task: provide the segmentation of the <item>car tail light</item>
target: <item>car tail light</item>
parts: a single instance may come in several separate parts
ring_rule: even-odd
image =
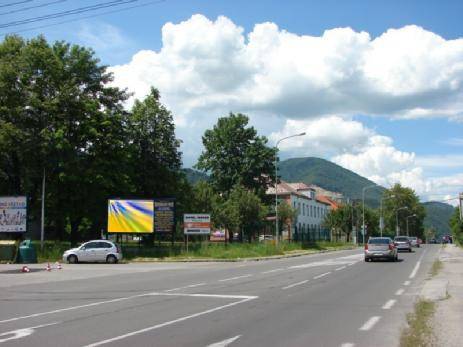
[[[365,244],[364,249],[367,250],[368,250],[368,244]]]

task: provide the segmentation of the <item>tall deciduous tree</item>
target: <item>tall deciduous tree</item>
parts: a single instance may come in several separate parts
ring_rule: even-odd
[[[253,191],[264,199],[267,187],[271,184],[274,167],[273,161],[275,153],[274,149],[267,146],[267,138],[258,135],[256,130],[248,125],[249,119],[246,115],[230,113],[228,117],[220,118],[212,130],[207,130],[202,138],[204,150],[200,157],[196,166],[199,169],[210,173],[210,182],[216,191],[228,196],[235,185],[241,185]]]

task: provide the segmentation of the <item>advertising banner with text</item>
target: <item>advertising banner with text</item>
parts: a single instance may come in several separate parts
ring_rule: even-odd
[[[0,232],[27,232],[27,196],[16,196],[14,197],[0,197]]]

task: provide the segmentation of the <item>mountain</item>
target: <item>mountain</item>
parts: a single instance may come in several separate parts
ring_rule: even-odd
[[[201,172],[190,168],[186,168],[182,170],[185,174],[188,181],[191,185],[193,185],[202,180],[204,181],[208,181],[209,178],[207,174]]]
[[[449,220],[454,211],[454,207],[448,204],[439,202],[426,202],[422,204],[426,210],[426,216],[424,220],[424,224],[425,228],[434,228],[437,232],[437,236],[441,236],[450,233]]]
[[[279,164],[279,174],[282,179],[289,182],[303,182],[307,184],[314,184],[328,190],[342,193],[344,197],[361,201],[362,197],[362,188],[368,186],[375,185],[373,182],[355,173],[329,161],[320,158],[310,157],[304,158],[295,158],[282,161]],[[372,207],[379,207],[380,198],[384,189],[383,187],[375,187],[365,191],[365,203]]]

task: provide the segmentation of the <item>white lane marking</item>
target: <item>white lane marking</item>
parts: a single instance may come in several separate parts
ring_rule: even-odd
[[[347,266],[352,266],[356,264],[358,262],[354,262],[347,264]]]
[[[199,284],[194,284],[181,287],[174,288],[172,289],[166,290],[163,292],[170,292],[179,290],[184,289],[192,288],[204,285],[207,283],[197,283]]]
[[[328,275],[332,273],[331,272],[327,272],[322,274],[321,274],[317,276],[313,277],[313,279],[318,279]]]
[[[349,264],[346,266],[350,266],[356,263],[359,259],[364,257],[364,255],[362,254],[354,254],[354,255],[336,258],[333,258],[321,261],[312,262],[304,264],[296,265],[288,267],[288,269],[299,269],[312,267],[327,266],[332,266]]]
[[[345,266],[341,266],[343,267],[336,268],[335,271],[339,271],[344,269],[347,267]]]
[[[96,342],[85,346],[86,347],[94,347],[106,344],[117,341],[136,335],[161,328],[167,326],[175,324],[189,319],[194,318],[201,316],[230,307],[231,307],[254,299],[258,297],[248,297],[241,300],[217,307],[179,318],[152,326],[142,329],[121,335],[108,339]],[[160,295],[179,295],[177,294],[157,293]],[[199,296],[193,294],[190,296]],[[205,294],[203,296],[211,296]],[[186,294],[182,296],[187,296]]]
[[[397,301],[398,300],[392,299],[388,301],[382,306],[382,309],[391,309]]]
[[[238,295],[233,295],[211,294],[205,294],[197,293],[199,294],[179,293],[173,293],[157,292],[153,292],[146,295],[153,296],[173,296],[194,297],[199,297],[214,298],[235,299],[245,299],[250,300],[258,298],[258,296]]]
[[[423,258],[427,251],[428,250],[425,250],[420,257],[415,266],[412,272],[409,277],[409,279],[413,279],[416,275],[418,271],[421,264],[421,262]]]
[[[249,274],[245,275],[239,276],[223,279],[217,281],[222,282],[234,280],[244,278],[251,277],[252,275],[253,274]]]
[[[6,332],[0,334],[0,343],[2,343],[7,341],[14,340],[22,338],[29,336],[34,333],[35,329],[36,329],[48,326],[59,324],[59,322],[55,322],[53,323],[45,324],[32,327],[24,328],[10,331]],[[12,336],[4,338],[3,337],[8,335],[12,335]]]
[[[382,318],[379,316],[373,316],[363,324],[363,326],[358,330],[363,331],[367,331],[373,328],[376,323]]]
[[[286,286],[282,288],[284,290],[295,287],[296,286],[298,286],[304,284],[308,282],[308,280],[304,280],[304,281],[299,282]]]
[[[405,286],[407,286],[411,284],[411,281],[406,281],[402,284]]]
[[[241,337],[241,335],[237,335],[237,336],[212,344],[211,344],[206,347],[225,347],[227,346],[236,340]]]
[[[33,318],[41,316],[64,312],[73,310],[101,305],[111,303],[123,301],[147,296],[151,293],[144,293],[146,294],[132,295],[134,296],[124,297],[118,298],[104,301],[81,305],[75,306],[59,309],[43,312],[22,316],[1,320],[0,319],[0,323],[5,323],[29,318]]]
[[[405,290],[402,288],[398,290],[397,290],[395,294],[395,295],[399,296],[403,294]]]
[[[272,273],[284,270],[283,268],[278,268],[276,269],[275,269],[267,271],[261,272],[261,274],[265,274]]]
[[[344,343],[340,346],[343,347],[353,347],[356,345],[353,343]]]

